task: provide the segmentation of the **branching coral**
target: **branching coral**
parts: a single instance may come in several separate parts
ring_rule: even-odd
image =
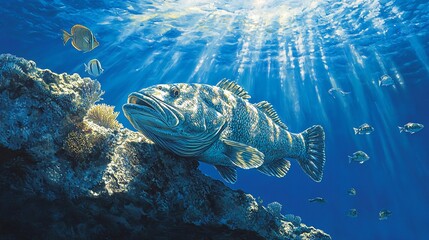
[[[267,210],[273,214],[273,215],[277,217],[281,216],[281,211],[282,205],[280,203],[276,202],[273,202],[267,205]]]
[[[286,221],[291,222],[296,226],[299,226],[300,225],[302,220],[301,221],[301,217],[293,215],[294,214],[287,214],[282,218]]]
[[[101,86],[99,82],[97,81],[84,81],[81,87],[82,102],[83,100],[84,105],[88,106],[92,105],[98,101],[102,100],[101,96],[105,93],[101,90]]]
[[[115,129],[122,128],[122,126],[116,119],[119,114],[119,112],[114,112],[114,108],[115,107],[104,104],[98,104],[100,105],[95,105],[90,108],[87,114],[86,119],[100,126],[107,128]]]

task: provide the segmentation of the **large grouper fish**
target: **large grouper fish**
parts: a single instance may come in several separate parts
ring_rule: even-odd
[[[159,146],[179,156],[196,159],[211,164],[215,167],[226,182],[235,183],[237,179],[236,167],[247,169],[255,168],[261,172],[270,176],[284,177],[290,168],[290,162],[284,158],[295,158],[303,169],[314,181],[318,182],[322,181],[325,158],[325,136],[323,128],[319,125],[313,126],[301,133],[297,134],[289,132],[287,127],[279,118],[272,105],[265,101],[253,104],[248,101],[250,96],[243,88],[234,82],[224,79],[215,86],[203,84],[187,84],[183,83],[155,85],[130,94],[127,103],[123,107],[125,115],[134,127]]]

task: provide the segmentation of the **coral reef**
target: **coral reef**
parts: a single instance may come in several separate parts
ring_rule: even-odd
[[[282,205],[280,203],[276,202],[273,202],[267,205],[267,209],[269,212],[275,216],[280,217],[281,215],[281,211]]]
[[[0,55],[0,207],[0,238],[5,239],[292,239],[331,239],[328,234],[290,218],[294,223],[281,216],[279,205],[271,204],[267,209],[256,202],[254,197],[241,191],[231,190],[221,182],[207,177],[199,171],[197,161],[179,158],[163,151],[142,135],[124,128],[106,128],[84,117],[102,93],[99,82],[86,78],[82,78],[77,75],[59,74],[37,68],[34,62],[8,55]]]

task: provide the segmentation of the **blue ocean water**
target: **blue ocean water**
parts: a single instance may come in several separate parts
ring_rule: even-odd
[[[429,218],[429,130],[425,128],[416,134],[399,133],[398,127],[410,122],[417,122],[429,127],[429,2],[402,0],[359,0],[323,1],[309,0],[197,1],[181,0],[149,1],[29,0],[1,0],[0,5],[0,53],[9,53],[35,61],[40,68],[48,68],[55,72],[77,73],[88,78],[83,64],[94,58],[99,59],[105,71],[98,78],[105,92],[103,102],[115,106],[119,112],[129,93],[155,84],[182,82],[215,84],[222,78],[234,79],[252,95],[251,102],[270,101],[291,132],[300,132],[315,124],[321,124],[326,130],[326,164],[322,183],[313,182],[293,159],[290,172],[283,178],[268,177],[254,170],[238,170],[238,182],[230,187],[243,190],[263,200],[264,205],[276,200],[284,206],[282,212],[301,216],[304,223],[324,230],[335,239],[425,239]],[[63,47],[61,29],[69,30],[75,24],[85,25],[93,31],[101,45],[89,53],[79,52],[68,43]],[[371,157],[365,164],[348,163],[348,156],[361,149]],[[368,122],[376,130],[369,135],[354,135],[353,128]],[[200,168],[205,174],[217,179],[221,179],[212,166],[201,163]],[[387,73],[393,80],[395,85],[381,87],[377,81]],[[377,214],[383,209],[389,209],[393,214],[388,219],[380,221]],[[309,203],[307,199],[320,196],[326,199],[325,204]],[[328,93],[331,88],[338,88],[350,93],[345,95]],[[122,112],[118,118],[124,126],[133,129]],[[359,213],[356,218],[347,217],[347,211],[355,207]],[[357,196],[350,196],[346,193],[353,186],[357,191]]]

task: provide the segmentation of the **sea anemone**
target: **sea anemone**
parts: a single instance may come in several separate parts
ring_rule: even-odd
[[[115,129],[121,128],[122,126],[116,119],[119,114],[119,112],[114,112],[114,108],[115,107],[104,104],[99,104],[91,107],[88,111],[86,117],[86,119],[98,125],[106,128]]]

